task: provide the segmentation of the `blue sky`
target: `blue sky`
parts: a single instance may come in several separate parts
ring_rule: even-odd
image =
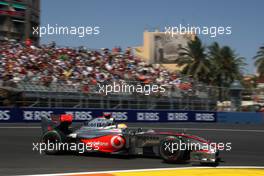
[[[245,68],[247,73],[254,73],[255,71],[252,58],[256,53],[259,47],[264,44],[264,0],[223,0],[219,1],[213,0],[190,0],[186,1],[180,0],[164,0],[158,1],[152,0],[76,0],[72,1],[64,0],[42,0],[41,7],[41,26],[48,25],[46,24],[65,26],[100,26],[100,35],[89,36],[82,38],[74,36],[44,36],[40,39],[42,43],[48,43],[52,41],[56,41],[58,45],[69,46],[78,46],[82,45],[91,48],[96,48],[120,46],[122,47],[133,46],[138,46],[142,44],[142,36],[145,29],[152,30],[156,28],[164,29],[165,26],[176,26],[180,24],[188,24],[196,26],[232,26],[232,35],[223,35],[212,39],[208,35],[200,36],[204,43],[208,45],[214,41],[218,42],[222,45],[229,45],[241,56],[245,57],[249,65]]]

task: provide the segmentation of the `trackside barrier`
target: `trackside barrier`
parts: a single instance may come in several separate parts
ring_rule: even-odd
[[[59,108],[0,108],[0,122],[39,122],[42,117],[49,117],[53,114],[72,114],[75,121],[86,121],[96,117],[102,116],[103,113],[107,112],[111,112],[113,117],[118,121],[129,122],[217,122],[217,116],[216,112],[202,111],[185,111],[151,110],[121,110],[93,109]]]
[[[111,112],[113,117],[118,121],[129,122],[211,122],[228,123],[251,124],[259,124],[264,123],[264,113],[250,112],[221,112],[199,111],[188,111],[154,110],[125,110],[117,109],[119,110],[96,109],[87,109],[65,108],[0,108],[0,122],[39,122],[42,117],[49,117],[53,114],[72,114],[75,121],[86,121],[96,117],[102,116],[103,113],[107,112]]]
[[[264,123],[264,113],[258,112],[218,112],[217,114],[218,120],[217,118],[217,122],[221,123],[225,123],[248,124],[260,124]]]

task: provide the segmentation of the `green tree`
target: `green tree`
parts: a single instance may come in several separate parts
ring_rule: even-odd
[[[219,87],[219,99],[223,101],[223,92],[227,91],[229,90],[222,87],[229,87],[234,80],[242,80],[242,72],[245,65],[244,59],[243,57],[239,57],[229,46],[225,46],[221,47],[217,42],[213,42],[208,48],[208,57],[210,61],[211,65],[210,78],[212,80],[212,84]]]
[[[176,61],[177,65],[184,66],[182,73],[192,77],[196,80],[209,84],[214,85],[220,87],[229,87],[231,83],[235,80],[242,80],[242,75],[245,64],[245,59],[237,55],[234,50],[232,50],[229,46],[225,46],[221,47],[217,42],[212,43],[209,47],[206,48],[197,36],[195,39],[189,42],[186,48],[181,48],[180,50],[179,57]]]
[[[187,46],[186,48],[181,48],[180,50],[179,57],[176,61],[176,63],[180,66],[186,65],[183,69],[182,73],[192,77],[196,80],[204,82],[208,82],[208,77],[207,77],[210,72],[210,63],[208,59],[207,58],[206,52],[206,48],[198,37],[196,37],[195,40],[190,41]]]
[[[255,62],[255,66],[257,67],[257,71],[260,77],[263,77],[264,75],[264,46],[261,46],[258,51],[256,56],[254,56]]]
[[[235,80],[241,80],[242,78],[242,73],[245,65],[244,58],[237,55],[234,50],[232,50],[229,46],[225,46],[221,47],[216,41],[208,47],[208,55],[211,65],[211,69],[210,74],[213,84],[222,87],[229,87],[231,83]]]

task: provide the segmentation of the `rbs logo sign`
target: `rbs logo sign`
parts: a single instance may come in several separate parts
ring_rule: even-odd
[[[195,116],[196,121],[215,121],[215,118],[214,113],[196,113]]]
[[[50,117],[53,112],[54,111],[24,111],[23,114],[24,120],[40,120],[45,117],[47,118],[51,118]]]
[[[140,121],[159,121],[160,117],[159,119],[159,113],[149,112],[143,112],[141,113],[137,113],[137,120]]]
[[[137,122],[200,122],[198,123],[207,122],[218,122],[217,112],[209,111],[187,111],[183,110],[179,111],[175,110],[158,110],[154,111],[150,110],[124,110],[120,109],[112,110],[103,109],[67,108],[0,108],[0,122],[21,122],[32,121],[36,122],[40,121],[44,118],[49,118],[49,120],[52,115],[71,114],[75,121],[88,121],[101,115],[108,112],[116,121]]]
[[[6,121],[10,119],[10,111],[8,110],[0,110],[0,121]]]
[[[188,121],[189,120],[188,117],[188,113],[168,113],[168,121]]]
[[[84,121],[91,120],[92,118],[92,112],[90,111],[67,111],[66,114],[71,114],[72,116],[73,114],[74,120],[80,120]]]
[[[128,120],[128,116],[127,112],[102,112],[105,113],[110,113],[115,120],[118,121],[124,121]]]

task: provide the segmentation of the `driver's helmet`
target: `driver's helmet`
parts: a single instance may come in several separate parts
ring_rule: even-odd
[[[117,128],[122,129],[126,129],[127,127],[127,125],[125,124],[119,124],[118,123]]]

